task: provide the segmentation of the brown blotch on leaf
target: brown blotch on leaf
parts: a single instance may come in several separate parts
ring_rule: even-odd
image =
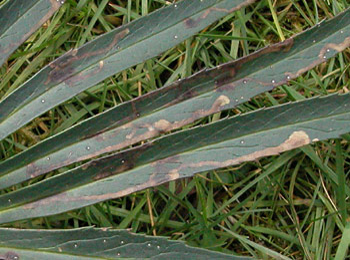
[[[131,164],[130,161],[123,161],[125,162],[115,168],[114,166],[111,170],[109,165],[107,168],[100,173],[94,177],[93,178],[94,181],[106,178],[110,176],[112,176],[121,173],[130,169],[133,168],[132,162]]]
[[[293,74],[288,74],[291,76],[289,77],[295,78],[308,71],[309,70],[322,63],[325,62],[325,58],[324,57],[327,52],[327,49],[333,49],[339,52],[343,51],[348,47],[350,46],[350,37],[348,37],[344,39],[344,41],[338,44],[331,43],[327,44],[321,49],[317,60],[316,58],[313,62],[297,71],[297,72]]]
[[[136,153],[130,151],[126,151],[122,153],[109,157],[99,160],[94,161],[87,164],[87,168],[94,167],[102,168],[98,170],[99,173],[93,177],[93,180],[98,180],[103,179],[107,177],[119,174],[129,170],[135,167],[135,162],[139,156],[143,154],[144,150],[148,149],[152,144],[148,142],[138,149]],[[113,165],[112,162],[116,162]]]
[[[38,167],[35,162],[31,163],[26,166],[26,173],[27,177],[32,178],[34,178],[38,176],[38,172],[41,172],[41,167]]]
[[[207,18],[210,13],[215,12],[221,12],[226,13],[228,14],[238,10],[245,6],[246,6],[255,2],[257,0],[246,0],[240,4],[230,9],[219,8],[215,7],[215,6],[208,9],[203,12],[202,15],[195,20],[190,18],[190,19],[185,20],[185,24],[187,27],[188,28],[197,27],[200,22],[201,21]]]
[[[221,95],[216,101],[219,105],[221,107],[222,107],[229,104],[230,103],[230,99],[226,96],[225,95]]]
[[[3,255],[0,255],[0,260],[19,260],[20,258],[18,254],[14,252],[10,251],[5,254]]]
[[[126,28],[115,35],[113,39],[110,43],[106,48],[102,48],[95,51],[85,52],[79,53],[79,49],[74,49],[65,54],[53,62],[49,65],[52,69],[48,76],[48,78],[45,83],[46,85],[52,82],[60,82],[65,80],[72,76],[75,72],[74,66],[72,64],[73,62],[78,61],[82,61],[87,58],[96,56],[106,54],[117,45],[118,42],[128,34],[130,33],[130,29]],[[85,78],[81,77],[79,80],[79,75],[77,80],[68,81],[72,83]],[[99,64],[99,68],[102,69],[103,65],[100,60]]]
[[[173,170],[171,170],[168,175],[171,181],[172,180],[176,180],[180,178],[180,176],[179,172],[175,169]]]
[[[271,147],[249,154],[233,159],[225,161],[219,162],[221,161],[205,161],[197,163],[187,164],[183,164],[179,170],[182,168],[198,168],[206,166],[211,166],[216,168],[220,168],[238,164],[249,161],[253,161],[260,158],[268,156],[277,155],[283,152],[291,150],[311,143],[310,139],[306,132],[302,131],[295,131],[290,135],[288,139],[279,145],[275,147]]]
[[[154,123],[154,127],[160,131],[163,132],[165,132],[171,129],[171,123],[168,121],[164,119],[162,119]]]
[[[271,45],[260,50],[247,56],[241,58],[233,62],[226,64],[220,66],[221,73],[219,78],[217,78],[217,92],[219,92],[234,88],[237,84],[237,82],[233,82],[235,77],[244,64],[263,56],[271,53],[282,52],[288,52],[292,47],[294,43],[294,38],[291,38],[279,43]],[[213,74],[212,77],[216,77]]]
[[[326,45],[327,50],[328,48],[336,50],[337,52],[341,52],[345,50],[346,48],[350,46],[350,37],[347,37],[342,43],[338,44],[330,43]]]
[[[61,1],[54,0],[50,0],[50,2],[52,6],[52,7],[55,11],[62,5],[61,2]]]
[[[197,26],[199,22],[199,20],[195,21],[195,20],[191,18],[187,18],[184,22],[185,22],[185,26],[188,28],[192,28]]]
[[[69,77],[70,75],[74,73],[74,68],[70,66],[75,60],[78,60],[77,54],[78,50],[74,49],[69,51],[59,58],[50,64],[49,63],[49,67],[52,69],[49,73],[48,78],[45,82],[44,84],[47,85],[51,82],[55,82],[62,81]]]

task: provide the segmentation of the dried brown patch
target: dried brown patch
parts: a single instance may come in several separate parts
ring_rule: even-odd
[[[225,95],[221,95],[216,101],[218,103],[220,103],[220,107],[222,107],[229,104],[230,103],[230,99],[226,96]]]
[[[70,51],[53,62],[49,65],[52,69],[47,79],[44,84],[46,85],[52,82],[58,82],[63,81],[69,78],[75,71],[74,66],[71,64],[76,61],[82,61],[87,58],[108,53],[111,49],[115,47],[120,40],[130,33],[130,29],[126,28],[125,29],[116,34],[113,39],[110,43],[106,48],[102,48],[92,52],[79,53],[79,49],[74,49]],[[83,73],[79,73],[74,79],[68,80],[68,85],[78,81],[85,79],[87,75],[83,76]],[[101,70],[103,66],[103,61],[99,61],[99,67],[97,71]]]
[[[171,123],[168,121],[164,119],[162,119],[154,123],[154,127],[159,130],[164,132],[165,131],[169,131],[167,130],[171,129]]]
[[[318,59],[317,59],[307,66],[306,66],[295,73],[293,74],[289,74],[292,76],[291,77],[295,78],[308,71],[318,65],[326,61],[324,57],[327,52],[327,49],[333,49],[339,52],[343,51],[348,47],[350,46],[350,37],[348,37],[344,39],[344,41],[338,44],[330,43],[326,44],[321,50],[318,56]]]
[[[5,255],[0,255],[0,259],[9,260],[19,260],[20,258],[18,254],[14,252],[10,251],[4,254]]]
[[[228,13],[228,14],[238,10],[245,6],[249,5],[255,2],[257,0],[246,0],[240,4],[230,9],[226,9],[222,8],[212,7],[208,9],[197,19],[196,20],[191,18],[185,20],[185,24],[187,28],[192,28],[198,26],[201,20],[206,19],[210,13],[215,12],[213,11],[219,12]]]
[[[50,1],[52,8],[57,10],[62,4],[61,5],[61,1],[54,0],[50,0]]]
[[[311,141],[308,135],[303,131],[297,131],[293,132],[287,140],[278,146],[274,147],[270,147],[263,150],[259,151],[230,160],[225,161],[221,162],[215,161],[204,161],[199,163],[195,163],[181,166],[186,167],[197,168],[205,166],[213,166],[218,168],[225,167],[233,165],[236,165],[240,163],[249,161],[253,161],[262,157],[277,155],[285,151],[291,150],[305,145],[309,144]]]
[[[350,46],[350,37],[347,37],[342,43],[338,44],[331,43],[326,45],[326,48],[328,48],[336,50],[337,52],[341,52],[345,50],[346,48]]]

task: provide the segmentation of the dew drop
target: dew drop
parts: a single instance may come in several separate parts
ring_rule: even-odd
[[[273,84],[277,82],[274,80],[271,81]]]
[[[246,84],[247,84],[247,80],[243,80],[243,83]]]
[[[108,241],[105,239],[102,241],[105,243]]]
[[[79,246],[76,244],[74,244],[74,247],[77,248]]]
[[[322,57],[325,59],[327,59],[327,57],[325,56]]]
[[[51,158],[49,157],[47,157],[47,161],[50,161]]]
[[[330,49],[325,50],[329,53],[330,51]]]
[[[149,243],[146,245],[149,247],[151,247],[151,244]]]
[[[120,256],[122,254],[118,253],[117,252],[117,256]]]
[[[121,163],[124,164],[125,162],[125,160],[122,160]]]
[[[244,140],[241,140],[240,143],[243,144],[245,143]]]
[[[160,246],[158,244],[157,249],[160,249]],[[202,1],[203,0],[201,0],[201,1]]]
[[[339,32],[342,34],[345,32],[342,30]]]
[[[91,149],[89,145],[88,147],[87,145],[86,150],[90,150]]]
[[[42,98],[41,103],[45,103],[45,100],[43,99]]]
[[[173,37],[176,39],[178,39],[178,36],[176,35]]]
[[[174,7],[177,8],[177,4],[175,4]]]
[[[119,242],[122,244],[124,244],[124,241]]]
[[[316,40],[313,40],[313,43],[316,43]]]
[[[11,203],[11,199],[8,199],[8,202]]]
[[[289,81],[291,78],[291,76],[288,75],[287,78]]]

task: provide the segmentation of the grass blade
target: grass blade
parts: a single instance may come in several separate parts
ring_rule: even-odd
[[[337,260],[339,260],[346,259],[347,253],[349,249],[350,243],[350,223],[349,221],[346,225],[339,245],[334,259]]]

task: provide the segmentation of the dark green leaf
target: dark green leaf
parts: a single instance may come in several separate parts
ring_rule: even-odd
[[[102,201],[122,196],[167,182],[191,176],[198,173],[254,160],[265,156],[276,155],[282,152],[306,145],[319,140],[338,137],[350,131],[350,94],[345,95],[335,95],[282,105],[267,109],[260,110],[207,125],[169,135],[135,148],[99,159],[94,160],[70,171],[55,176],[17,191],[0,196],[0,223],[41,216],[55,214],[93,204]],[[332,176],[334,183],[338,181],[337,176]],[[350,195],[349,188],[346,195]]]
[[[0,259],[12,260],[31,259],[101,259],[133,258],[142,259],[245,259],[250,258],[238,257],[187,246],[183,243],[178,241],[171,241],[161,237],[153,237],[133,234],[125,230],[102,229],[88,228],[81,228],[70,230],[38,230],[0,229]]]
[[[45,22],[53,15],[64,2],[63,0],[11,0],[0,8],[0,66],[5,62],[12,52],[16,50],[20,45]]]

